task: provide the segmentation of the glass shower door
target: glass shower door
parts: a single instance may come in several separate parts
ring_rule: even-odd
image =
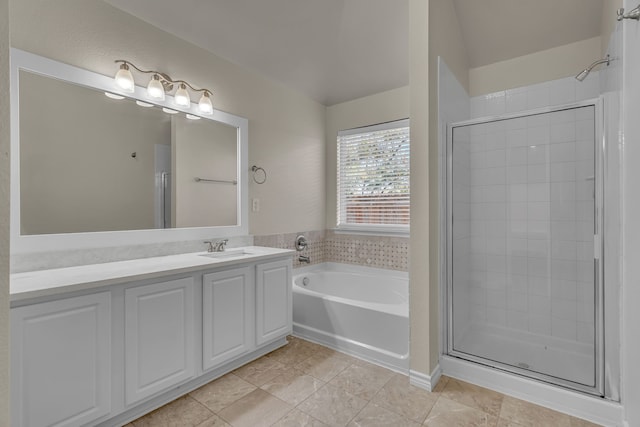
[[[525,116],[469,122],[452,126],[449,147],[450,164],[448,193],[449,213],[449,354],[574,388],[598,394],[600,369],[599,342],[599,265],[594,248],[599,240],[596,208],[598,172],[597,163],[595,105],[577,107]]]

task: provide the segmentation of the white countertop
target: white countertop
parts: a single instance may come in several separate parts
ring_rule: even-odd
[[[11,274],[10,279],[10,296],[11,302],[81,290],[171,275],[265,260],[284,257],[295,252],[291,250],[253,246],[248,247],[227,249],[228,255],[219,259],[208,257],[206,252],[201,252],[131,260],[36,271]],[[235,255],[231,253],[241,250],[247,253]]]

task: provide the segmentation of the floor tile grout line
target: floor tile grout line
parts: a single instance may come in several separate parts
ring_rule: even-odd
[[[312,393],[306,398],[302,401],[295,405],[295,408],[308,415],[311,416],[311,415],[300,409],[299,408],[300,404],[301,405],[309,399],[315,394],[319,391],[326,386],[327,386],[328,382],[324,382],[322,386]]]
[[[438,403],[440,399],[440,398],[444,397],[442,395],[442,393],[438,393],[438,395],[433,405],[429,410],[424,419],[420,424],[422,425],[426,425],[425,424],[429,418],[429,416]]]
[[[360,398],[348,392],[340,387],[339,387],[332,385],[330,386],[337,389],[339,389],[350,396],[358,398],[367,402],[355,416],[349,420],[345,426],[355,418],[360,412],[365,407],[370,403],[370,401],[366,399]],[[306,412],[301,409],[298,408],[298,406],[302,405],[305,401],[309,399],[321,389],[330,384],[327,381],[325,384],[313,393],[306,399],[302,402],[299,403],[296,407],[298,410],[306,414],[315,419],[316,419],[313,415]],[[320,421],[324,423],[323,421],[319,420]]]
[[[188,393],[185,395],[190,397],[216,415],[220,416],[219,412],[214,411],[210,408],[203,402],[199,400],[191,394],[196,391],[225,377],[232,375],[236,377],[240,380],[246,382],[255,388],[249,392],[239,397],[226,405],[220,409],[220,412],[230,406],[254,391],[259,388],[253,384],[239,377],[232,372],[228,372],[228,373],[221,376],[204,385],[199,388]],[[171,403],[170,401],[167,405]]]

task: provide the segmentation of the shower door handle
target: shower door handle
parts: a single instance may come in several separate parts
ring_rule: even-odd
[[[595,234],[594,237],[594,259],[599,260],[600,260],[601,256],[601,239],[599,234]]]

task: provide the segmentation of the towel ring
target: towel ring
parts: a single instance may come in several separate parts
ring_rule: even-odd
[[[263,184],[265,183],[267,179],[267,175],[265,170],[261,167],[254,165],[251,169],[253,173],[253,180],[258,184]],[[257,178],[258,175],[258,177],[262,174],[262,178]]]

